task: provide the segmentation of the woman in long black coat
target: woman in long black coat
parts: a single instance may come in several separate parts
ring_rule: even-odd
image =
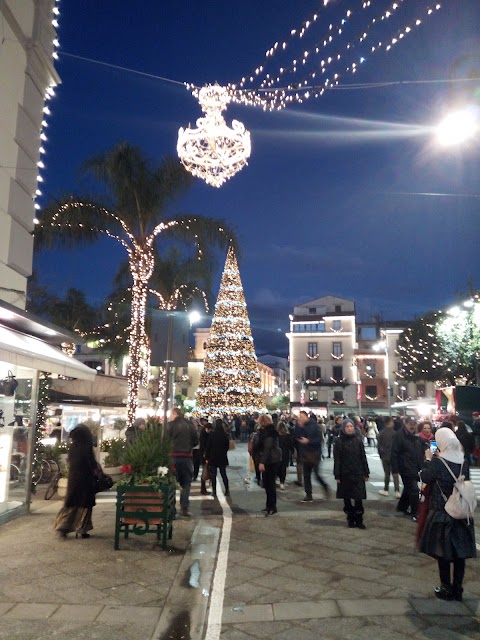
[[[364,509],[362,500],[366,499],[366,489],[365,482],[369,476],[369,469],[362,439],[357,433],[352,422],[346,420],[340,429],[340,433],[334,444],[334,476],[337,482],[337,491],[336,498],[344,500],[344,511],[347,516],[347,523],[350,528],[357,527],[361,529],[366,528],[363,522]]]
[[[276,478],[279,465],[282,459],[282,451],[279,445],[279,435],[273,424],[271,417],[267,414],[262,414],[259,419],[258,442],[257,452],[258,451],[259,470],[263,475],[263,482],[266,495],[266,500],[265,515],[270,516],[277,513],[276,492]]]
[[[220,419],[216,419],[215,426],[208,439],[205,451],[205,459],[209,469],[212,486],[212,494],[216,497],[216,488],[217,470],[219,470],[223,481],[226,496],[230,496],[229,489],[229,483],[225,468],[229,465],[227,454],[229,447],[229,438],[223,426],[223,421]]]
[[[68,453],[68,479],[67,492],[63,506],[56,518],[54,526],[60,537],[65,538],[69,532],[75,532],[77,537],[87,538],[91,536],[87,532],[93,529],[92,520],[92,511],[95,504],[95,495],[97,472],[98,466],[94,456],[92,435],[90,430],[84,423],[76,426],[70,434],[71,441]]]
[[[448,428],[441,428],[435,433],[438,450],[438,455],[433,455],[429,448],[425,453],[425,462],[420,473],[422,482],[430,487],[429,510],[424,529],[419,542],[419,551],[437,559],[441,585],[434,590],[436,596],[441,599],[462,601],[465,559],[476,557],[475,529],[473,519],[454,519],[445,510],[445,503],[452,493],[455,481],[451,473],[457,478],[462,475],[469,480],[469,463],[465,458],[463,449],[455,434]],[[453,564],[453,581],[451,574]]]

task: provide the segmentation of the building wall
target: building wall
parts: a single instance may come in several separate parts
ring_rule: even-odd
[[[47,88],[58,84],[59,80],[52,63],[56,32],[52,23],[55,0],[4,0],[0,5],[0,18],[2,22],[2,41],[0,45],[0,75],[2,85],[0,112],[0,298],[21,308],[25,308],[25,296],[27,277],[31,274],[33,253],[33,220],[35,216],[33,199],[37,188],[38,162],[40,158],[40,136]]]
[[[289,392],[289,364],[288,359],[282,357],[269,354],[266,354],[258,358],[259,361],[273,369],[275,376],[276,393],[283,395]]]
[[[356,374],[354,368],[354,354],[356,337],[355,316],[355,306],[353,301],[331,296],[326,296],[295,308],[290,323],[290,331],[287,335],[290,347],[290,398],[292,404],[304,403],[308,406],[325,403],[332,406],[354,406],[356,402]],[[337,367],[342,367],[341,377],[335,375]],[[320,371],[314,372],[313,367],[319,367]]]

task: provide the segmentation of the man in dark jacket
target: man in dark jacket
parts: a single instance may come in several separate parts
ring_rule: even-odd
[[[418,487],[419,475],[418,475],[423,463],[424,457],[424,448],[422,443],[419,438],[415,435],[415,423],[413,418],[407,417],[403,428],[394,435],[392,444],[391,459],[391,470],[392,474],[400,474],[403,484],[403,491],[397,506],[397,510],[407,514],[410,505],[410,514],[416,522],[419,498],[419,491]]]
[[[305,411],[300,411],[298,420],[298,424],[303,430],[303,434],[298,438],[300,458],[303,464],[303,478],[305,490],[305,496],[302,502],[313,502],[311,477],[312,471],[323,488],[327,498],[331,494],[328,486],[319,473],[319,465],[320,461],[323,436],[317,421],[309,417]]]
[[[128,446],[135,440],[139,433],[146,429],[146,422],[144,418],[137,418],[130,427],[127,428],[125,432],[126,446]]]
[[[178,408],[174,408],[171,413],[172,421],[168,423],[167,427],[164,434],[171,439],[172,445],[172,460],[175,465],[176,473],[176,477],[181,487],[180,498],[181,514],[186,517],[191,517],[189,510],[189,502],[190,490],[193,477],[193,461],[192,450],[198,443],[198,435],[193,423],[184,419],[181,412]]]
[[[206,487],[206,482],[209,478],[209,473],[208,466],[206,463],[205,454],[207,447],[209,438],[213,427],[206,419],[202,419],[201,422],[203,426],[202,426],[199,437],[199,446],[200,456],[202,464],[201,487],[201,495],[209,495]]]
[[[384,422],[384,426],[379,434],[377,439],[378,453],[381,459],[384,471],[384,489],[379,491],[379,495],[388,496],[391,471],[391,455],[393,440],[395,435],[393,418],[387,417]],[[393,475],[395,496],[396,498],[400,498],[398,473]]]

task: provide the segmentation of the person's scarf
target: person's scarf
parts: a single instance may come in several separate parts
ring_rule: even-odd
[[[462,445],[454,433],[450,428],[443,427],[437,430],[435,434],[435,438],[438,449],[438,455],[445,460],[457,464],[462,464],[464,461],[464,453]]]

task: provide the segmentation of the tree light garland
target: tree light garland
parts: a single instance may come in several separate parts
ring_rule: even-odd
[[[209,337],[207,342],[204,367],[196,397],[197,403],[196,411],[199,415],[229,413],[242,413],[265,410],[265,400],[261,387],[261,382],[240,275],[233,248],[229,248],[227,256]],[[236,317],[231,315],[232,304],[238,309]]]

